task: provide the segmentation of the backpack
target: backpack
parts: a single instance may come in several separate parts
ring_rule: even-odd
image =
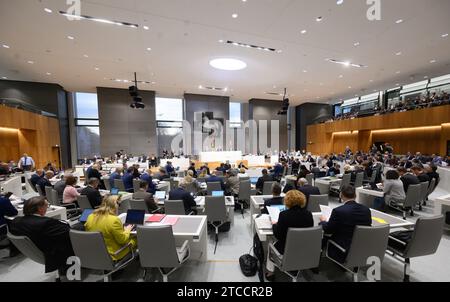
[[[250,277],[255,276],[258,270],[258,259],[255,257],[249,254],[245,254],[239,258],[239,262],[242,273],[247,277]]]

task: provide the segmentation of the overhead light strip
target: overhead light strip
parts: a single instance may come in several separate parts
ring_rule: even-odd
[[[348,67],[352,66],[351,67],[361,68],[365,68],[367,67],[366,65],[358,64],[353,63],[348,61],[342,61],[334,59],[327,58],[326,61],[337,64],[343,65]]]
[[[245,48],[250,48],[264,51],[271,52],[281,53],[281,50],[278,50],[274,48],[265,47],[261,46],[253,45],[239,42],[231,41],[230,40],[226,41],[221,40],[218,42],[224,43],[235,46],[237,46]]]
[[[91,17],[93,16],[82,15],[78,15],[70,14],[66,12],[62,11],[59,11],[59,14],[66,17],[71,18],[75,20],[84,20],[97,22],[101,23],[127,27],[134,28],[138,28],[139,26],[140,25],[136,24],[125,22],[109,20],[101,18]]]
[[[200,89],[212,90],[216,91],[220,91],[227,92],[228,90],[228,88],[227,87],[223,88],[215,87],[208,86],[204,86],[200,85],[199,88]]]
[[[134,83],[134,80],[117,79],[109,79],[112,81],[120,83]],[[156,82],[144,81],[136,81],[140,84],[152,84],[152,85],[156,84]]]

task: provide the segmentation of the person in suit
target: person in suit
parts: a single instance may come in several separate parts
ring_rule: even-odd
[[[156,204],[152,194],[148,192],[148,184],[147,182],[142,180],[140,183],[140,187],[139,191],[133,193],[133,194],[132,198],[136,200],[144,200],[147,206],[149,213],[153,213],[155,211],[159,209],[158,205]]]
[[[423,168],[419,166],[413,166],[411,169],[412,173],[414,173],[416,175],[420,182],[430,182],[430,177],[425,173]]]
[[[229,161],[228,159],[224,165],[224,169],[225,169],[224,173],[229,170],[231,169],[231,165]]]
[[[132,193],[133,191],[133,181],[134,177],[133,176],[134,169],[135,168],[131,167],[127,169],[126,173],[122,176],[122,180],[126,191]]]
[[[300,169],[298,173],[298,177],[301,178],[305,178],[306,176],[307,175],[311,173],[307,168],[305,165],[301,165],[300,168]]]
[[[256,189],[261,195],[263,190],[265,180],[266,181],[273,181],[273,177],[269,175],[267,169],[263,169],[262,172],[262,176],[259,178],[258,179],[256,185]]]
[[[198,181],[194,177],[193,171],[188,169],[187,174],[183,179],[183,180],[186,184],[186,188],[188,188],[189,185],[194,190],[193,193],[197,193],[201,191],[201,187]]]
[[[297,183],[298,184],[297,189],[305,195],[307,200],[307,204],[309,201],[309,197],[312,195],[320,195],[320,191],[317,187],[310,185],[306,179],[304,178],[300,178]]]
[[[283,205],[284,203],[284,199],[285,198],[281,197],[282,188],[281,185],[277,182],[275,182],[272,186],[272,198],[266,199],[264,201],[264,207],[261,211],[262,214],[268,214],[267,206],[268,207],[274,205]]]
[[[81,195],[87,196],[88,199],[93,209],[97,208],[101,205],[102,201],[102,197],[98,189],[99,182],[97,178],[91,178],[90,180],[89,178],[88,186],[84,188],[81,192]]]
[[[156,190],[156,187],[154,183],[153,182],[152,173],[151,169],[149,169],[140,176],[141,181],[145,181],[148,185],[148,187],[147,192],[151,194],[155,194]]]
[[[432,179],[435,179],[435,187],[439,184],[440,178],[439,173],[437,173],[437,171],[438,167],[436,165],[432,164],[426,167],[425,166],[425,171],[429,177],[431,182]]]
[[[90,168],[92,169],[88,169],[87,174],[88,179],[95,178],[97,178],[99,181],[99,185],[100,189],[105,189],[104,183],[103,182],[101,173],[99,172],[100,168],[99,164],[95,164]]]
[[[209,170],[208,163],[204,163],[204,164],[200,169],[201,171],[206,170],[206,175],[211,175],[210,168]]]
[[[296,190],[292,190],[285,195],[284,202],[287,210],[280,213],[278,221],[272,221],[273,227],[273,233],[277,241],[274,246],[280,254],[284,254],[287,234],[290,228],[309,228],[314,226],[313,214],[306,209],[306,198],[304,194]],[[274,276],[274,265],[268,256],[266,266],[268,272],[266,275],[266,279],[273,282]]]
[[[231,170],[229,172],[228,170],[226,182],[225,184],[226,194],[232,196],[237,196],[239,193],[239,187],[240,183],[239,178],[235,172]]]
[[[33,186],[34,189],[36,185],[37,185],[40,179],[44,177],[44,171],[41,169],[39,169],[35,172],[37,173],[32,174],[31,178],[30,176],[30,181]]]
[[[63,193],[66,186],[66,182],[67,178],[70,174],[64,174],[58,182],[57,181],[53,187],[55,191],[56,190],[57,191],[59,200],[62,200],[63,196]]]
[[[188,171],[192,171],[193,173],[193,177],[196,178],[197,178],[197,172],[195,168],[195,164],[193,161],[190,165],[190,168],[189,166]]]
[[[180,182],[179,187],[169,192],[169,200],[181,200],[183,201],[186,214],[188,214],[193,211],[196,213],[195,209],[196,205],[195,199],[193,197],[187,190],[186,192],[186,184],[184,181]]]
[[[131,252],[128,248],[116,255],[115,253],[130,243],[132,248],[136,248],[137,243],[136,239],[131,234],[132,227],[131,225],[124,227],[121,220],[117,215],[119,203],[119,196],[107,196],[102,203],[100,207],[93,212],[88,218],[85,226],[86,232],[98,232],[102,233],[105,244],[109,254],[114,261],[118,261],[124,258]]]
[[[172,162],[168,161],[167,162],[167,163],[165,167],[165,170],[169,176],[173,174],[172,173],[176,172],[175,171],[175,168],[173,167]]]
[[[217,182],[218,182],[222,185],[221,186],[222,191],[225,191],[225,187],[223,179],[218,177],[216,171],[213,171],[211,176],[206,179],[206,183]]]
[[[416,175],[415,175],[411,173],[407,172],[406,168],[402,167],[399,167],[397,170],[400,176],[400,180],[402,181],[404,188],[405,193],[409,192],[408,191],[409,186],[412,185],[420,184],[420,182]]]
[[[277,179],[281,177],[283,173],[283,167],[280,163],[276,163],[272,170],[271,169],[272,177],[273,179]]]
[[[164,168],[160,168],[162,169],[159,169],[159,178],[157,178],[161,181],[167,180],[170,179],[170,176]]]
[[[0,226],[7,225],[7,221],[5,218],[5,216],[9,217],[13,217],[19,214],[16,208],[12,205],[8,195],[5,196],[0,196]],[[0,235],[5,235],[6,233],[6,228],[0,228]]]
[[[41,189],[44,196],[46,195],[45,187],[53,187],[50,181],[54,176],[54,173],[51,171],[46,171],[44,177],[40,178],[37,184]]]
[[[351,245],[354,230],[356,226],[371,226],[372,223],[371,212],[369,208],[355,201],[356,195],[354,187],[350,186],[346,186],[341,190],[340,197],[344,204],[341,206],[333,210],[329,220],[325,217],[320,218],[321,222],[320,224],[323,228],[325,234],[331,235],[330,240],[332,240],[347,251]],[[335,260],[342,263],[345,261],[347,254],[343,252],[333,245],[331,243],[328,250],[328,255]],[[328,243],[324,240],[324,246]]]
[[[241,161],[238,166],[238,169],[243,169],[248,170],[248,167],[245,166],[244,162]]]
[[[122,178],[123,168],[116,168],[115,170],[109,177],[110,186],[111,188],[115,188],[114,180],[116,179],[120,179]]]
[[[29,238],[44,255],[45,259],[45,272],[49,273],[58,269],[62,273],[66,267],[66,262],[68,257],[74,256],[74,253],[69,235],[70,227],[67,223],[51,218],[45,216],[48,208],[49,204],[45,197],[40,196],[38,197],[33,197],[24,204],[23,212],[25,216],[15,218],[10,225],[10,233],[17,236],[25,236]]]

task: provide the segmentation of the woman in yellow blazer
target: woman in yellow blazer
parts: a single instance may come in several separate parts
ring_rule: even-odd
[[[85,225],[86,232],[102,232],[107,249],[113,260],[116,261],[123,259],[130,251],[129,249],[125,249],[117,255],[114,255],[116,252],[131,242],[133,248],[136,248],[136,238],[132,238],[130,234],[131,232],[132,226],[124,227],[120,219],[117,215],[118,211],[118,204],[119,196],[106,196],[104,199],[100,207],[89,216]]]

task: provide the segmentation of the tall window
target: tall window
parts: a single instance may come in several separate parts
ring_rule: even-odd
[[[230,102],[229,104],[230,126],[232,128],[241,128],[241,103]]]
[[[172,151],[172,142],[175,137],[182,133],[183,123],[183,99],[161,98],[157,97],[155,100],[157,131],[159,149],[158,152],[161,157],[163,150],[167,150],[171,151],[176,155],[180,155],[183,153],[182,146],[177,146],[179,147]]]
[[[75,93],[74,103],[75,121],[77,136],[77,147],[78,159],[89,158],[94,158],[94,156],[100,156],[100,136],[99,125],[98,104],[97,95],[90,93]]]

